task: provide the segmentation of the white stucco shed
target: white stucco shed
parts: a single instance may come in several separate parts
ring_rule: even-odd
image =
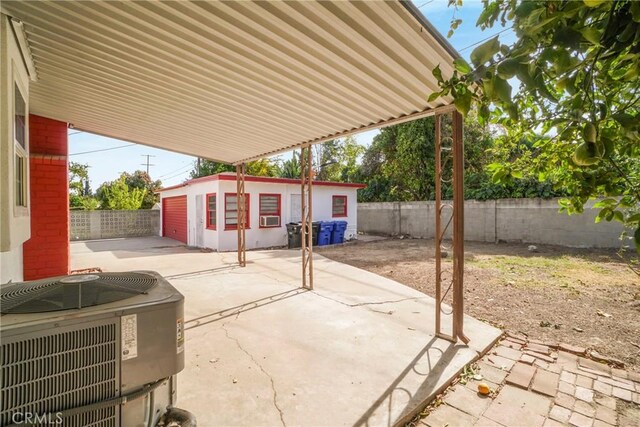
[[[237,232],[236,173],[223,173],[215,175],[193,179],[182,184],[160,190],[161,222],[160,235],[173,238],[192,246],[209,248],[219,251],[237,251]],[[301,218],[300,203],[301,183],[296,179],[250,176],[245,176],[245,192],[248,200],[247,213],[246,243],[247,249],[252,249],[282,246],[287,244],[287,223],[299,222]],[[357,190],[364,187],[364,184],[314,181],[313,201],[314,209],[313,221],[329,221],[340,220],[347,221],[346,241],[357,237]]]

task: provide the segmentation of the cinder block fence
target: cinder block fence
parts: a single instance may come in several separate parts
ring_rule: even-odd
[[[621,247],[620,237],[622,230],[622,224],[615,222],[593,223],[599,209],[592,209],[593,203],[589,203],[581,215],[569,215],[559,212],[558,199],[499,199],[501,200],[477,201],[470,200],[465,202],[465,240],[485,242],[515,242],[547,244],[575,247],[612,248]],[[358,203],[358,228],[360,232],[391,235],[405,234],[420,238],[433,238],[435,226],[435,208],[433,201],[415,202]],[[447,222],[450,209],[444,208],[443,225]]]
[[[70,216],[71,223],[70,230],[70,240],[87,240],[128,237],[155,236],[159,235],[160,223],[160,210],[96,210],[94,211],[71,211]]]

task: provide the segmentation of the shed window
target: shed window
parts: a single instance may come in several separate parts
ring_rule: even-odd
[[[238,219],[238,210],[237,193],[225,193],[225,229],[237,229]],[[245,228],[250,228],[250,195],[245,192],[245,209],[246,213],[245,222]]]
[[[332,217],[347,217],[347,196],[339,195],[334,195],[332,198]]]
[[[277,216],[279,220],[270,219],[260,220],[260,227],[265,228],[278,227],[281,223],[281,194],[259,194],[259,213],[260,217],[265,216]]]
[[[207,199],[207,222],[206,228],[216,230],[217,221],[217,198],[215,193],[211,194],[207,194],[206,201]]]

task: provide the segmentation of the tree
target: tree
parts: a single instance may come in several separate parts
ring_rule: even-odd
[[[158,180],[153,181],[146,171],[137,170],[132,174],[125,172],[121,174],[121,178],[124,177],[125,182],[130,189],[134,189],[145,190],[145,195],[140,209],[151,209],[159,200],[159,196],[156,191],[162,188],[162,182]]]
[[[83,164],[75,162],[69,162],[69,193],[79,196],[84,196],[91,195],[91,191],[89,185],[89,176],[88,172],[89,166],[88,164]]]
[[[300,153],[294,150],[292,154],[292,158],[284,161],[280,167],[278,171],[277,176],[282,178],[299,179],[301,174],[300,169]]]
[[[640,97],[640,2],[592,0],[559,2],[551,1],[484,0],[484,8],[476,24],[483,30],[497,25],[510,26],[515,30],[516,40],[512,45],[501,44],[498,35],[476,47],[470,55],[471,65],[462,59],[454,60],[455,71],[450,79],[444,79],[438,66],[432,72],[439,81],[441,90],[429,96],[432,100],[444,95],[451,95],[459,112],[466,115],[474,104],[478,106],[480,120],[502,126],[503,134],[496,142],[497,162],[491,165],[492,179],[499,183],[508,183],[518,179],[536,179],[553,183],[554,187],[563,189],[569,197],[561,201],[561,210],[571,213],[582,212],[587,201],[597,197],[605,197],[595,206],[600,209],[597,220],[620,221],[633,232],[636,248],[640,252],[640,122],[638,108]],[[520,148],[523,144],[533,148],[517,157],[504,155]],[[518,84],[518,90],[512,94],[512,84]]]
[[[190,178],[195,178],[213,175],[225,172],[235,172],[236,170],[234,165],[212,161],[213,160],[200,159],[199,164],[197,160],[194,164],[194,168],[190,173]],[[276,163],[270,159],[266,158],[246,163],[246,172],[248,175],[261,176],[277,176],[278,172],[278,167]]]
[[[384,128],[373,140],[372,144],[365,152],[354,180],[366,183],[367,187],[359,192],[360,201],[394,201],[433,200],[435,196],[435,156],[434,129],[435,123],[433,118],[421,119]],[[479,125],[476,117],[472,115],[465,120],[464,130],[465,148],[465,197],[481,199],[496,197],[552,197],[537,184],[534,186],[528,185],[517,188],[501,184],[491,183],[485,168],[488,163],[495,136],[484,126]],[[445,176],[442,188],[442,195],[446,198],[452,197],[452,188],[446,175],[451,171],[446,162],[446,151],[443,155],[443,172]],[[451,128],[450,117],[442,116],[443,143]]]
[[[99,207],[99,202],[92,195],[90,186],[88,170],[90,165],[86,164],[82,164],[75,162],[69,162],[69,207],[72,209],[93,210]]]
[[[194,169],[190,173],[191,179],[200,177],[213,175],[224,172],[235,172],[235,167],[232,165],[213,161],[205,159],[200,159],[194,163]]]
[[[101,187],[101,192],[103,199],[102,208],[112,210],[136,210],[141,208],[147,189],[131,188],[127,185],[125,176],[123,172],[120,178],[112,182],[103,184]]]

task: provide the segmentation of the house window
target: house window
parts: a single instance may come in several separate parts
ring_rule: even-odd
[[[238,206],[237,197],[236,193],[225,193],[225,230],[230,230],[237,229],[238,219]],[[245,220],[245,228],[250,228],[250,195],[245,192],[245,209],[246,213]]]
[[[17,84],[14,84],[14,138],[17,143],[23,148],[21,149],[26,149],[26,105],[21,93]]]
[[[332,198],[332,217],[347,217],[347,196],[335,195]]]
[[[27,175],[28,171],[27,156],[26,133],[27,126],[26,117],[26,103],[17,84],[14,83],[14,130],[13,134],[14,138],[15,158],[14,168],[15,196],[15,200],[16,206],[27,207]]]
[[[15,154],[15,163],[14,167],[15,173],[15,196],[16,206],[20,206],[24,207],[27,206],[27,188],[26,183],[27,179],[27,175],[26,158],[19,154]]]
[[[260,228],[264,228],[281,227],[281,194],[260,194],[259,197]],[[261,218],[264,216],[277,217],[277,221],[275,218]]]
[[[215,193],[206,195],[207,205],[207,211],[206,228],[215,230],[217,223],[217,198]]]

